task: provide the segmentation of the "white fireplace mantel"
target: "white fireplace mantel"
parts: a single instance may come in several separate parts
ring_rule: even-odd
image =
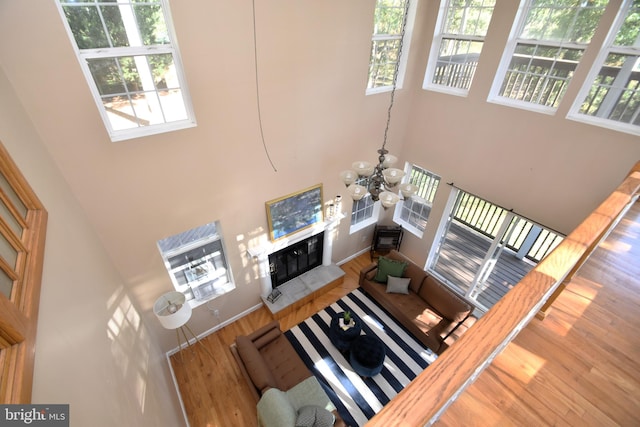
[[[342,218],[346,217],[341,213],[313,226],[290,236],[273,242],[269,241],[264,241],[247,249],[248,254],[254,259],[258,261],[261,286],[261,295],[265,298],[272,290],[272,285],[268,259],[269,255],[324,231],[323,244],[323,256],[322,265],[326,266],[331,264],[334,235],[334,231]]]

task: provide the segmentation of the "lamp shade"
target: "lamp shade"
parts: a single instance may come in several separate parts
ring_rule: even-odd
[[[351,170],[346,170],[342,172],[341,171],[340,176],[346,186],[348,186],[354,183],[358,177],[357,173]]]
[[[388,208],[394,206],[399,200],[399,196],[396,194],[388,191],[384,191],[379,195],[379,199],[381,203],[384,208]]]
[[[397,184],[401,181],[405,174],[403,170],[395,168],[389,168],[387,169],[386,169],[382,172],[387,183],[391,185],[392,186]]]
[[[409,198],[415,194],[419,188],[415,185],[410,183],[403,183],[405,184],[401,184],[399,188],[402,195],[405,199]]]
[[[356,184],[352,184],[347,187],[347,191],[348,191],[352,199],[352,200],[356,201],[360,200],[366,195],[367,191],[367,190],[364,186]]]
[[[374,167],[370,162],[362,161],[357,161],[352,164],[352,166],[353,170],[357,172],[359,176],[368,176],[372,174],[374,169]]]
[[[397,161],[397,157],[393,155],[386,153],[388,154],[384,154],[384,158],[383,165],[385,168],[388,168],[394,165]]]
[[[157,299],[153,307],[154,313],[164,328],[169,329],[177,329],[187,323],[191,316],[192,312],[192,308],[186,301],[185,295],[181,292],[173,291],[162,295],[162,296]]]

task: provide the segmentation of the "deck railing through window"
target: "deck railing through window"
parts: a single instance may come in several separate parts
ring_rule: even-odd
[[[512,59],[499,95],[508,98],[541,104],[552,107],[557,107],[579,62],[572,60],[555,60],[551,58],[520,56],[516,54]],[[640,124],[640,99],[637,95],[640,91],[640,70],[634,70],[621,75],[623,68],[605,65],[601,69],[580,109],[582,114],[633,124]],[[433,84],[465,89],[469,89],[478,63],[479,55],[453,55],[439,57],[433,79]],[[613,101],[608,99],[612,94],[616,96]],[[623,77],[621,82],[619,76]]]
[[[462,54],[458,55],[444,56],[439,57],[437,63],[432,82],[434,84],[463,89],[469,89],[478,63],[479,54]]]
[[[580,113],[588,115],[633,124],[640,125],[640,70],[629,71],[627,80],[618,78],[622,71],[622,67],[603,66],[597,76],[593,84],[589,93],[581,106]],[[611,95],[615,97],[613,101],[606,101]]]
[[[507,210],[476,196],[460,190],[456,204],[457,208],[454,214],[454,219],[477,232],[482,234],[491,239],[495,238],[504,219],[507,215]],[[509,227],[506,234],[509,238],[506,246],[515,252],[519,252],[526,243],[529,248],[524,256],[534,262],[539,262],[562,241],[563,236],[535,224],[521,217],[515,217]]]

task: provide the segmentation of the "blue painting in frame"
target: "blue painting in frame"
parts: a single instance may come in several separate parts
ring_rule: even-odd
[[[323,221],[323,205],[322,184],[318,184],[297,192],[266,202],[266,209],[268,221],[270,240],[275,241],[284,238],[292,234],[303,230]]]

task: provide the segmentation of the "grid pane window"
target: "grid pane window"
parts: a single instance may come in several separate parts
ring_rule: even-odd
[[[352,216],[351,223],[352,225],[360,223],[372,217],[373,213],[374,202],[372,200],[370,194],[359,200],[353,202]]]
[[[225,251],[219,223],[214,222],[159,240],[157,244],[172,282],[176,290],[185,294],[186,300],[207,301],[235,289],[232,275],[226,259]]]
[[[560,103],[577,66],[596,29],[607,4],[607,0],[578,1],[574,0],[531,0],[525,3],[521,21],[514,24],[521,28],[511,42],[511,54],[502,60],[508,63],[505,71],[499,74],[496,82],[499,86],[497,96],[542,106],[551,109],[556,109]]]
[[[398,66],[401,59],[398,54],[400,52],[403,22],[406,6],[407,8],[407,0],[377,0],[374,15],[374,25],[369,69],[367,90],[386,88],[392,88],[395,71]]]
[[[98,2],[61,0],[59,4],[82,67],[93,93],[108,131],[113,141],[188,127],[195,124],[177,50],[172,41],[174,37],[168,23],[168,7],[165,0]]]
[[[432,204],[440,182],[440,177],[416,165],[412,165],[411,170],[406,181],[415,185],[418,187],[416,194],[410,198],[397,205],[394,215],[394,220],[401,225],[410,231],[420,234],[425,230]]]
[[[617,122],[629,127],[632,132],[640,133],[640,1],[626,1],[621,10],[621,17],[609,37],[610,41],[603,50],[602,59],[596,62],[595,71],[587,81],[590,86],[588,92],[580,97],[581,104],[577,107],[579,114],[610,122]]]
[[[376,222],[378,217],[379,209],[376,209],[376,205],[368,192],[366,196],[359,200],[354,200],[352,207],[351,222],[352,232],[354,226],[360,226],[358,229]],[[358,178],[356,183],[362,185],[366,185],[366,178]]]
[[[373,224],[377,223],[380,213],[380,204],[373,201],[370,194],[368,192],[365,197],[357,201],[354,200],[352,206],[350,230],[351,234]],[[366,178],[358,178],[356,182],[358,184],[366,186]]]
[[[428,87],[438,86],[459,89],[465,92],[470,88],[492,15],[496,0],[451,0],[442,4],[438,19],[438,24],[432,50],[432,60],[428,64],[435,63],[435,67],[428,67],[425,81]],[[437,58],[433,57],[437,53]]]

